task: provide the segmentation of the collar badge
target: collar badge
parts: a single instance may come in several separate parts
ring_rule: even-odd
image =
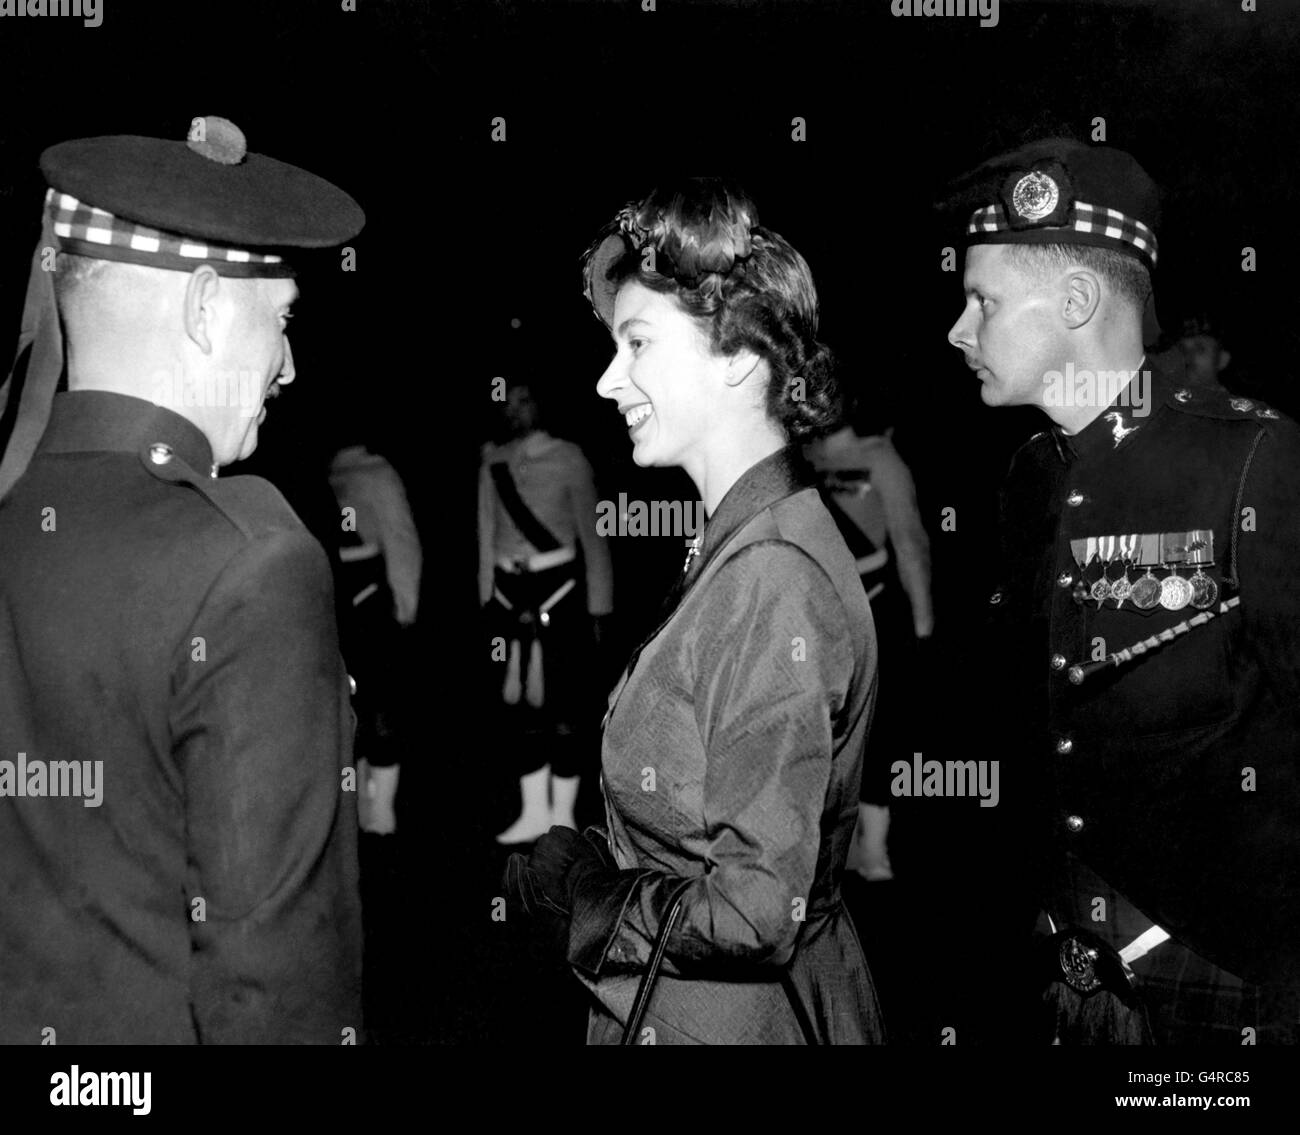
[[[1128,435],[1138,430],[1140,426],[1125,427],[1122,413],[1118,411],[1111,411],[1104,415],[1104,420],[1112,422],[1112,435],[1115,447],[1119,446]]]

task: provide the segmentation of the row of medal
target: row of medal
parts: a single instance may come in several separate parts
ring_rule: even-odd
[[[1075,558],[1083,575],[1090,574],[1097,563],[1101,564],[1100,575],[1093,581],[1081,577],[1073,583],[1072,596],[1080,605],[1091,599],[1100,607],[1110,599],[1118,609],[1131,602],[1136,609],[1146,611],[1159,606],[1171,611],[1178,611],[1190,606],[1199,610],[1208,609],[1218,601],[1219,585],[1202,569],[1215,561],[1194,553],[1212,552],[1212,532],[1190,534],[1194,537],[1182,545],[1168,549],[1172,556],[1162,565],[1170,573],[1161,579],[1154,574],[1155,563],[1146,564],[1144,573],[1130,580],[1130,572],[1141,567],[1137,536],[1102,537],[1072,542]],[[1179,560],[1194,564],[1195,572],[1189,575],[1179,575]],[[1122,574],[1112,579],[1112,565],[1118,565]],[[1167,549],[1160,547],[1161,557]]]

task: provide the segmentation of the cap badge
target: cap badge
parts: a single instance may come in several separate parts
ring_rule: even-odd
[[[1038,221],[1051,214],[1056,208],[1060,198],[1060,192],[1057,184],[1052,177],[1039,171],[1033,171],[1021,177],[1016,183],[1012,192],[1012,203],[1017,215],[1029,221]]]

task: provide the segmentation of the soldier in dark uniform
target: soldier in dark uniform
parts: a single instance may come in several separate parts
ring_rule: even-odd
[[[959,194],[970,206],[963,312],[947,336],[977,373],[986,405],[1038,405],[1052,421],[1015,455],[1001,498],[1001,575],[990,597],[991,649],[1007,648],[990,698],[1021,782],[1040,773],[1041,847],[1027,846],[1024,863],[1044,863],[1037,891],[1043,904],[1049,1032],[1062,1042],[1294,1043],[1300,1035],[1300,791],[1295,750],[1300,721],[1300,427],[1267,405],[1187,380],[1182,372],[1144,357],[1143,318],[1157,256],[1156,187],[1129,154],[1051,138],[991,161],[967,178]]]
[[[219,468],[253,452],[265,399],[296,377],[285,328],[297,289],[285,250],[338,244],[360,231],[365,217],[350,196],[306,171],[249,152],[233,123],[194,119],[189,142],[124,136],[73,141],[46,149],[40,164],[49,185],[42,238],[33,261],[17,362],[0,393],[0,421],[9,435],[0,478],[0,1040],[8,1043],[326,1043],[361,1037],[361,939],[348,682],[339,653],[330,570],[324,552],[273,486],[254,477],[217,478]],[[66,329],[66,392],[54,394],[62,369]]]

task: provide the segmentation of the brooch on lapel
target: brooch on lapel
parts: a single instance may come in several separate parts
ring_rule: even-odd
[[[692,541],[688,549],[682,571],[685,575],[689,570],[693,559],[699,555],[702,541],[702,534],[696,536]]]

